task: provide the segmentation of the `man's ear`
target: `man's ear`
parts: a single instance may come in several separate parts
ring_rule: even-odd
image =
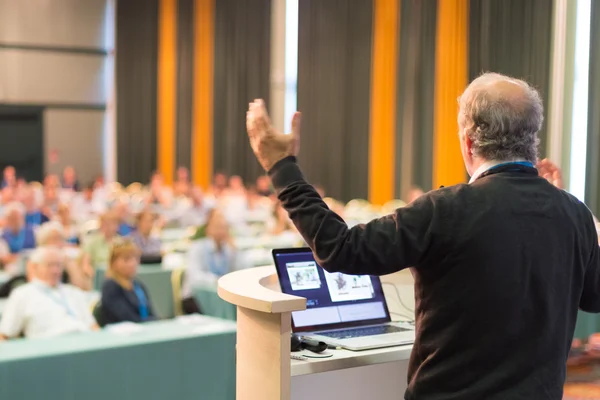
[[[466,129],[464,132],[464,139],[467,152],[469,155],[473,155],[472,146],[472,141]]]

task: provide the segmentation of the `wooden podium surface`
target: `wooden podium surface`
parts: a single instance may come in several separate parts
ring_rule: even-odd
[[[343,398],[347,400],[370,398],[381,400],[402,398],[406,385],[406,370],[412,346],[400,346],[356,352],[345,350],[327,350],[333,354],[330,358],[313,358],[306,360],[290,360],[291,312],[306,309],[306,298],[281,293],[274,267],[259,267],[226,274],[218,281],[218,295],[238,307],[237,332],[236,395],[238,400],[290,400]]]

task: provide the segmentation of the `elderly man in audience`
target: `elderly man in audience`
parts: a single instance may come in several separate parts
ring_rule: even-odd
[[[201,311],[193,298],[193,288],[203,284],[214,284],[216,280],[227,273],[244,267],[243,260],[234,245],[230,232],[230,227],[224,215],[219,210],[213,209],[209,214],[205,228],[205,237],[193,242],[188,253],[188,259],[182,292],[183,300],[183,308],[186,313],[195,313]]]
[[[97,329],[97,325],[92,315],[89,302],[81,290],[73,286],[61,283],[64,261],[64,257],[60,249],[53,247],[39,247],[32,256],[32,264],[35,271],[32,281],[13,290],[6,303],[0,323],[0,339],[16,338],[22,335],[28,338],[37,338],[57,336],[78,332],[83,332]]]
[[[21,196],[21,201],[25,209],[25,220],[27,225],[35,227],[49,221],[49,218],[43,213],[39,207],[34,189],[30,187],[28,187],[22,191]]]
[[[155,220],[155,216],[151,211],[146,209],[139,213],[136,218],[136,230],[131,234],[131,238],[134,244],[139,248],[142,257],[157,257],[161,255],[161,242],[159,238],[152,236]]]
[[[143,322],[156,319],[153,311],[149,293],[145,286],[135,278],[140,261],[140,251],[130,239],[122,239],[114,243],[111,253],[105,281],[103,282],[101,303],[105,322],[109,324],[123,322]]]
[[[15,189],[17,180],[16,174],[16,171],[14,167],[9,165],[4,168],[3,173],[3,179],[0,188],[10,187]]]
[[[80,189],[79,182],[78,182],[76,173],[74,167],[68,166],[63,170],[62,183],[62,188],[74,191],[79,191]]]
[[[41,225],[36,234],[37,242],[38,246],[52,246],[58,248],[63,252],[66,277],[66,281],[83,290],[88,291],[92,289],[93,281],[93,271],[84,268],[82,261],[82,253],[79,248],[69,243],[63,225],[57,221],[51,221]]]
[[[99,231],[90,235],[83,239],[83,263],[86,273],[92,274],[96,267],[101,266],[106,266],[109,260],[111,248],[113,241],[119,238],[117,233],[119,225],[119,219],[114,213],[109,211],[101,216]]]
[[[20,254],[25,251],[35,248],[36,242],[34,232],[31,226],[26,225],[25,220],[25,212],[23,206],[19,203],[13,202],[6,206],[4,210],[4,227],[0,242],[0,259],[5,267],[14,264],[18,259]]]

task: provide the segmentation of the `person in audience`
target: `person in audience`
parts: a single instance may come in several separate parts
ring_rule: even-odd
[[[119,225],[117,233],[121,236],[127,236],[131,234],[134,230],[133,226],[129,224],[129,220],[130,214],[129,206],[126,202],[120,201],[115,204],[113,208],[113,213],[117,216]]]
[[[32,249],[36,247],[36,242],[34,232],[31,226],[26,225],[25,220],[25,212],[23,206],[19,203],[13,202],[6,206],[4,210],[4,228],[1,236],[0,247],[0,259],[5,267],[17,261],[20,253],[26,250]]]
[[[152,236],[152,231],[154,227],[155,217],[153,213],[148,210],[144,210],[137,215],[136,220],[136,230],[131,234],[131,238],[134,243],[140,250],[142,258],[143,257],[161,256],[161,243],[160,239]]]
[[[100,223],[99,232],[90,235],[83,240],[83,254],[84,252],[83,264],[87,274],[92,274],[97,266],[107,265],[110,257],[111,246],[114,240],[120,238],[117,234],[119,223],[119,219],[114,213],[109,211],[101,216]]]
[[[2,205],[6,205],[14,201],[15,201],[15,189],[11,186],[6,186],[2,189],[1,193],[2,199]]]
[[[62,184],[62,188],[71,190],[75,191],[79,191],[80,189],[75,170],[72,166],[67,166],[63,171]]]
[[[67,241],[68,237],[65,233],[63,225],[58,221],[51,221],[41,225],[36,233],[36,238],[38,246],[53,246],[59,248],[63,252],[65,267],[64,282],[68,282],[85,291],[92,290],[93,280],[94,276],[93,271],[86,270],[82,262],[82,253],[80,249]]]
[[[182,302],[183,310],[187,313],[200,313],[200,308],[193,296],[193,288],[203,284],[214,284],[218,278],[238,268],[242,261],[234,245],[230,232],[230,227],[223,213],[214,208],[209,214],[205,228],[205,237],[192,243],[188,253],[188,259],[182,292],[183,298]]]
[[[123,239],[114,243],[111,253],[109,266],[102,287],[101,303],[104,318],[107,324],[123,322],[144,322],[156,319],[151,304],[149,292],[141,282],[135,279],[140,260],[140,251],[130,239]]]
[[[18,287],[11,292],[3,311],[0,323],[0,339],[16,338],[23,334],[26,338],[35,338],[50,337],[99,329],[91,312],[89,301],[81,290],[71,285],[61,283],[64,261],[64,257],[59,248],[51,246],[37,248],[31,258],[32,267],[35,271],[34,277],[30,282]]]
[[[277,202],[273,207],[273,217],[269,231],[270,234],[275,235],[279,235],[285,232],[292,231],[295,229],[293,224],[291,220],[288,215],[287,211],[283,208],[280,202]]]
[[[43,213],[38,206],[36,196],[34,190],[28,186],[22,193],[21,201],[25,209],[25,221],[27,225],[34,227],[39,226],[44,223],[48,222],[49,218]]]
[[[14,167],[9,165],[4,168],[3,173],[3,179],[1,184],[1,188],[3,189],[7,187],[15,188],[17,179],[16,178],[16,171]]]
[[[203,194],[200,188],[196,187],[192,189],[190,199],[192,204],[178,217],[180,226],[185,227],[198,227],[205,224],[208,214],[214,206],[209,199],[204,198]]]
[[[229,185],[225,193],[228,196],[245,197],[246,193],[244,182],[240,176],[234,175],[229,180]]]
[[[169,187],[164,184],[164,180],[162,176],[159,172],[154,172],[151,178],[150,185],[150,204],[157,204],[166,207],[170,206],[172,193]]]
[[[213,183],[210,190],[210,194],[216,199],[220,197],[227,189],[228,179],[227,175],[221,172],[219,172],[214,175]]]
[[[100,215],[105,212],[105,203],[95,198],[94,184],[92,183],[84,187],[81,193],[80,193],[72,200],[72,213],[74,218],[78,221],[86,221],[94,218],[95,216]]]
[[[187,196],[190,194],[191,186],[189,175],[189,170],[185,167],[182,166],[177,169],[177,174],[173,190],[175,196]]]
[[[256,183],[256,189],[257,193],[261,196],[269,197],[275,192],[272,190],[271,183],[269,177],[265,175],[262,175],[257,178]]]
[[[270,213],[272,209],[272,202],[270,197],[259,194],[255,186],[250,186],[247,191],[247,211],[255,213],[261,213],[261,214],[265,212]]]
[[[413,186],[409,191],[407,199],[407,204],[409,204],[415,201],[419,198],[424,194],[424,192],[421,188],[417,186]]]
[[[222,210],[229,222],[236,227],[239,227],[246,223],[247,205],[246,190],[243,182],[241,176],[232,176],[229,181],[229,186],[225,192],[223,192],[218,205]]]
[[[77,228],[73,221],[71,217],[71,211],[69,206],[65,203],[61,203],[58,207],[57,212],[57,220],[62,226],[67,243],[74,245],[79,245],[79,236]]]
[[[59,202],[58,191],[58,185],[54,183],[54,179],[49,179],[47,184],[44,185],[43,192],[43,200],[42,213],[51,220],[57,212]],[[52,174],[48,177],[53,176]]]

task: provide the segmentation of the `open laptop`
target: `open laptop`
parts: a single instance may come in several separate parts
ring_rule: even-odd
[[[288,294],[307,298],[307,310],[292,312],[292,329],[294,333],[335,346],[342,347],[351,350],[362,350],[414,343],[414,328],[407,324],[392,323],[379,277],[366,275],[354,276],[337,273],[328,273],[317,264],[310,248],[273,249],[273,256],[282,292]]]

